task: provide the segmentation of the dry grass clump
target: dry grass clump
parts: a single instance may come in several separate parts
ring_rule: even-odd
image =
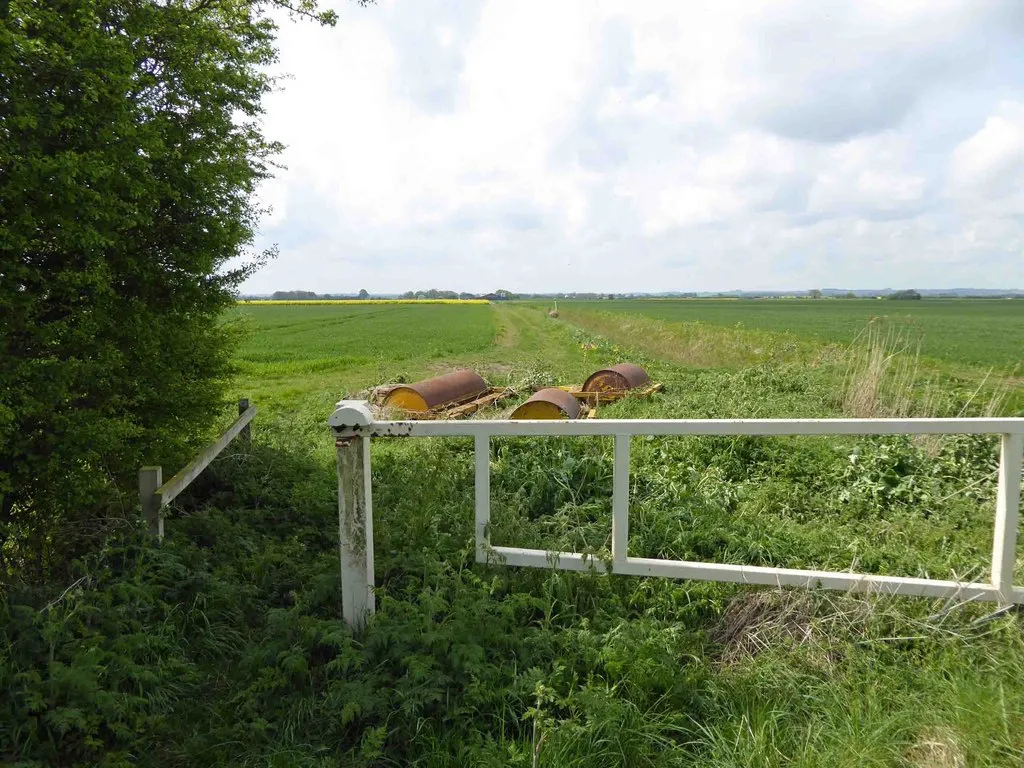
[[[753,657],[782,642],[800,644],[805,644],[813,638],[814,608],[812,594],[805,592],[773,590],[769,591],[744,591],[731,600],[721,618],[711,634],[712,641],[723,646],[722,660],[729,664],[748,657]]]
[[[941,390],[936,381],[922,377],[921,354],[923,335],[912,326],[888,324],[876,317],[856,336],[847,351],[847,366],[842,387],[842,409],[845,414],[857,418],[926,418],[947,415],[965,416],[980,397],[987,395],[987,400],[977,410],[981,416],[992,417],[1002,413],[1013,382],[1012,378],[1006,376],[993,387],[989,386],[993,371],[989,370],[956,414],[942,412]]]
[[[842,386],[842,409],[844,414],[856,418],[933,418],[943,416],[965,416],[973,408],[982,417],[994,417],[1003,413],[1011,388],[1011,379],[1005,378],[993,387],[988,386],[993,372],[989,370],[956,413],[952,412],[948,402],[943,403],[943,392],[937,381],[922,376],[921,355],[923,335],[912,326],[887,324],[876,316],[855,338],[847,351],[847,366]],[[930,455],[938,455],[944,439],[943,435],[916,435],[914,441]],[[977,408],[974,403],[987,392],[987,399]]]
[[[913,618],[906,615],[898,597],[885,594],[856,594],[790,589],[745,590],[733,597],[709,635],[711,640],[722,647],[718,657],[723,664],[739,664],[773,648],[803,646],[811,648],[810,658],[824,668],[829,668],[838,660],[843,645],[852,641],[859,645],[866,645],[944,637],[966,643],[989,631],[992,622],[1007,613],[1005,607],[977,615],[978,611],[962,613],[973,602],[956,595],[937,604],[934,612],[926,617]],[[968,582],[977,578],[978,572],[952,575],[958,580]]]
[[[878,607],[876,602],[850,596],[808,592],[804,590],[774,589],[744,591],[732,599],[710,635],[712,641],[723,646],[719,659],[726,664],[737,664],[778,646],[806,646],[812,649],[811,658],[823,668],[830,668],[837,659],[838,639],[861,634]]]
[[[905,757],[906,763],[914,768],[965,768],[968,764],[967,759],[954,734],[944,729],[934,729],[923,734],[920,738],[908,751]]]
[[[847,367],[842,388],[844,413],[855,418],[905,418],[914,415],[934,415],[935,405],[929,393],[934,392],[934,388],[920,381],[920,353],[923,337],[908,326],[887,325],[874,317],[855,338],[849,349]],[[916,394],[923,391],[925,395],[923,400]]]

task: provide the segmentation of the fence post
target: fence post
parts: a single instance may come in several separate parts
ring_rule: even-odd
[[[475,467],[475,527],[476,561],[482,563],[487,562],[489,543],[488,529],[490,516],[490,440],[488,435],[477,435],[474,439]]]
[[[239,435],[240,439],[245,442],[246,447],[251,447],[251,423],[245,425]],[[240,399],[238,402],[238,413],[240,417],[248,409],[250,404],[248,399]]]
[[[630,482],[630,436],[616,434],[614,438],[613,459],[612,541],[612,555],[614,563],[626,563],[628,548],[628,526]]]
[[[375,611],[373,592],[374,584],[374,559],[372,513],[372,485],[370,461],[370,438],[366,436],[347,436],[336,439],[338,486],[339,537],[343,620],[354,630],[362,628],[370,615]],[[374,419],[366,401],[340,401],[329,422],[333,426],[368,426]]]
[[[1001,455],[999,468],[991,579],[1000,596],[1000,604],[1010,604],[1014,603],[1012,592],[1016,563],[1021,487],[1021,472],[1024,461],[1024,434],[1001,434]]]
[[[140,469],[138,475],[138,485],[143,518],[147,525],[148,533],[162,540],[164,534],[163,529],[162,500],[155,492],[162,484],[162,468],[158,466],[147,466]]]

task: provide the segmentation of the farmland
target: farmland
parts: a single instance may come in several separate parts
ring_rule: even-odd
[[[123,726],[157,763],[186,765],[651,766],[1014,766],[1024,760],[1024,629],[1019,612],[992,614],[993,606],[512,568],[473,562],[473,453],[468,439],[375,440],[372,457],[378,613],[365,631],[354,637],[339,618],[335,449],[324,423],[335,401],[386,381],[413,380],[465,364],[495,383],[518,388],[518,402],[540,383],[577,383],[593,369],[624,359],[643,364],[666,389],[648,400],[624,400],[602,408],[600,417],[823,417],[849,414],[851,386],[875,386],[871,408],[921,415],[1018,413],[1020,380],[988,373],[997,346],[978,329],[1016,322],[1001,315],[970,324],[936,314],[929,325],[941,355],[875,372],[899,387],[850,375],[865,350],[837,342],[857,336],[853,318],[806,316],[822,337],[747,320],[740,329],[720,307],[717,322],[653,316],[649,303],[561,304],[555,319],[540,305],[420,306],[241,306],[226,319],[243,335],[234,394],[259,404],[252,445],[225,454],[174,506],[163,545],[136,561],[130,545],[92,564],[93,588],[50,614],[51,633],[78,632],[69,652],[98,679],[132,680],[138,668],[103,667],[105,649],[83,616],[105,616],[104,636],[146,673],[103,717]],[[988,575],[997,453],[991,438],[954,436],[936,441],[902,438],[638,438],[632,442],[630,555],[984,580]],[[610,545],[611,445],[603,438],[495,439],[492,454],[492,542],[607,554]],[[953,356],[960,344],[990,347],[984,364]],[[138,608],[143,587],[161,597]],[[857,344],[885,343],[885,337],[868,335]],[[914,357],[906,348],[888,358]]]
[[[482,567],[472,563],[472,457],[465,440],[378,441],[374,451],[374,508],[379,612],[364,638],[331,640],[339,648],[321,659],[324,638],[338,638],[333,453],[322,426],[333,399],[382,381],[419,378],[458,365],[473,365],[493,383],[520,386],[578,381],[592,368],[623,358],[643,363],[668,389],[650,401],[623,401],[602,411],[608,417],[842,416],[846,350],[835,342],[856,336],[855,316],[809,315],[801,333],[778,313],[756,323],[744,308],[719,307],[700,317],[702,347],[686,346],[693,329],[673,305],[566,304],[556,321],[539,306],[367,308],[243,307],[251,336],[241,349],[238,391],[267,406],[253,454],[262,482],[250,489],[229,464],[219,470],[220,499],[167,526],[180,541],[215,529],[228,558],[242,540],[265,600],[280,603],[272,623],[256,622],[250,652],[276,669],[274,680],[246,694],[263,731],[245,717],[194,742],[224,757],[216,742],[237,738],[249,763],[276,749],[309,766],[328,742],[407,765],[531,765],[535,748],[540,765],[954,765],[966,755],[977,765],[1013,765],[1024,755],[1024,636],[1016,614],[986,619],[987,608],[915,600],[752,590],[733,586]],[[955,574],[981,578],[990,547],[995,452],[987,438],[950,438],[932,445],[901,438],[691,438],[640,440],[634,448],[631,554],[942,577]],[[492,461],[493,539],[496,543],[607,552],[610,519],[611,447],[600,439],[497,440]],[[924,320],[955,375],[945,372],[940,385],[947,399],[920,402],[934,414],[983,412],[997,387],[972,360],[952,358],[958,344],[983,348],[987,324],[1012,325],[1016,316],[985,318],[983,304],[973,325],[941,312]],[[990,342],[985,363],[1007,355]],[[676,355],[657,354],[676,338]],[[749,319],[737,330],[731,311]]]
[[[235,311],[235,321],[245,339],[237,354],[244,375],[254,380],[294,379],[305,374],[322,374],[323,387],[333,377],[341,376],[354,383],[372,376],[382,367],[433,361],[438,362],[490,347],[496,332],[492,311],[485,305],[448,306],[437,304],[413,306],[407,304],[373,305],[334,304],[313,306],[242,306]]]
[[[806,4],[569,3],[542,9],[519,3],[378,3],[373,0],[0,0],[0,567],[0,768],[1021,768],[1024,764],[1024,546],[1018,510],[1024,458],[1024,300],[1019,282],[1021,105],[1020,3]],[[792,300],[619,300],[591,290],[692,290],[722,279],[745,283],[986,285],[921,292],[1017,300],[943,300],[900,289],[882,300],[841,299],[822,289]],[[547,396],[579,421],[510,422],[511,415],[538,416]],[[620,371],[633,390],[579,392],[581,382],[610,382]],[[544,292],[517,296],[501,287],[532,282]],[[416,424],[407,406],[437,406]]]
[[[319,298],[315,299],[276,299],[238,300],[237,304],[241,306],[362,306],[410,305],[485,305],[489,303],[487,299],[397,299],[393,298],[381,299],[330,299]]]
[[[866,299],[845,300],[620,300],[562,303],[563,307],[572,311],[607,312],[641,316],[668,323],[700,323],[718,327],[739,327],[749,330],[783,333],[804,339],[849,344],[872,318],[907,326],[921,337],[922,355],[944,361],[1009,368],[1024,360],[1024,300],[931,299],[923,301],[897,301]]]

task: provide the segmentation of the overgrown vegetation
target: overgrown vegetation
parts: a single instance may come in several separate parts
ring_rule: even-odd
[[[468,439],[376,441],[373,457],[378,612],[364,633],[354,637],[340,620],[334,456],[323,422],[340,390],[373,384],[380,372],[411,379],[440,365],[427,341],[415,334],[444,332],[443,312],[493,312],[494,320],[454,321],[446,365],[475,364],[496,383],[574,381],[592,367],[627,358],[644,363],[667,390],[650,400],[622,400],[601,412],[606,417],[828,416],[843,413],[847,354],[818,356],[815,366],[781,357],[735,367],[698,368],[669,361],[531,308],[514,307],[394,307],[412,316],[349,317],[357,308],[267,308],[260,323],[277,330],[252,338],[239,390],[261,405],[251,451],[225,456],[175,507],[161,548],[126,533],[74,565],[70,577],[50,594],[20,589],[0,609],[0,758],[11,764],[554,766],[1014,766],[1024,760],[1024,638],[1018,614],[979,604],[756,589],[730,585],[517,569],[473,563],[472,450]],[[638,438],[632,452],[631,554],[982,579],[990,545],[996,449],[987,438],[952,438],[933,454],[911,439],[891,438]],[[608,552],[612,455],[607,440],[581,439],[495,439],[492,457],[494,542]],[[950,403],[968,403],[984,373],[975,380],[934,379]],[[296,350],[274,376],[253,358],[262,344],[270,356]],[[356,364],[324,369],[337,334]],[[371,362],[394,337],[396,356]],[[409,328],[408,347],[395,330]]]
[[[64,0],[43,3],[15,0],[0,4],[0,304],[4,308],[0,338],[0,578],[37,579],[65,573],[69,558],[97,546],[114,524],[134,516],[121,491],[131,488],[138,465],[178,461],[220,408],[231,368],[230,327],[219,321],[237,286],[263,258],[248,253],[259,211],[250,196],[280,148],[260,133],[261,98],[274,85],[265,67],[275,59],[274,26],[264,11],[278,3],[235,0],[164,2]],[[329,23],[334,14],[319,14],[313,1],[296,2],[298,12]]]

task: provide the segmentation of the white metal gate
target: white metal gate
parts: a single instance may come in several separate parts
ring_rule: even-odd
[[[375,437],[473,436],[475,443],[475,511],[476,557],[479,562],[498,561],[509,565],[570,570],[594,569],[619,574],[947,598],[994,601],[1004,604],[1024,604],[1024,586],[1014,586],[1024,444],[1024,418],[898,419],[613,420],[539,421],[482,420],[466,421],[375,421],[367,401],[340,401],[328,422],[335,432],[338,460],[340,545],[344,618],[355,627],[374,611],[373,576],[372,491],[369,443]],[[629,557],[627,551],[629,532],[629,474],[630,438],[640,435],[673,436],[720,435],[743,436],[838,435],[880,435],[885,434],[1000,434],[1001,446],[990,582],[965,582],[920,578]],[[613,436],[614,444],[612,518],[612,556],[610,564],[590,555],[490,545],[487,532],[490,518],[490,438],[494,436]]]

